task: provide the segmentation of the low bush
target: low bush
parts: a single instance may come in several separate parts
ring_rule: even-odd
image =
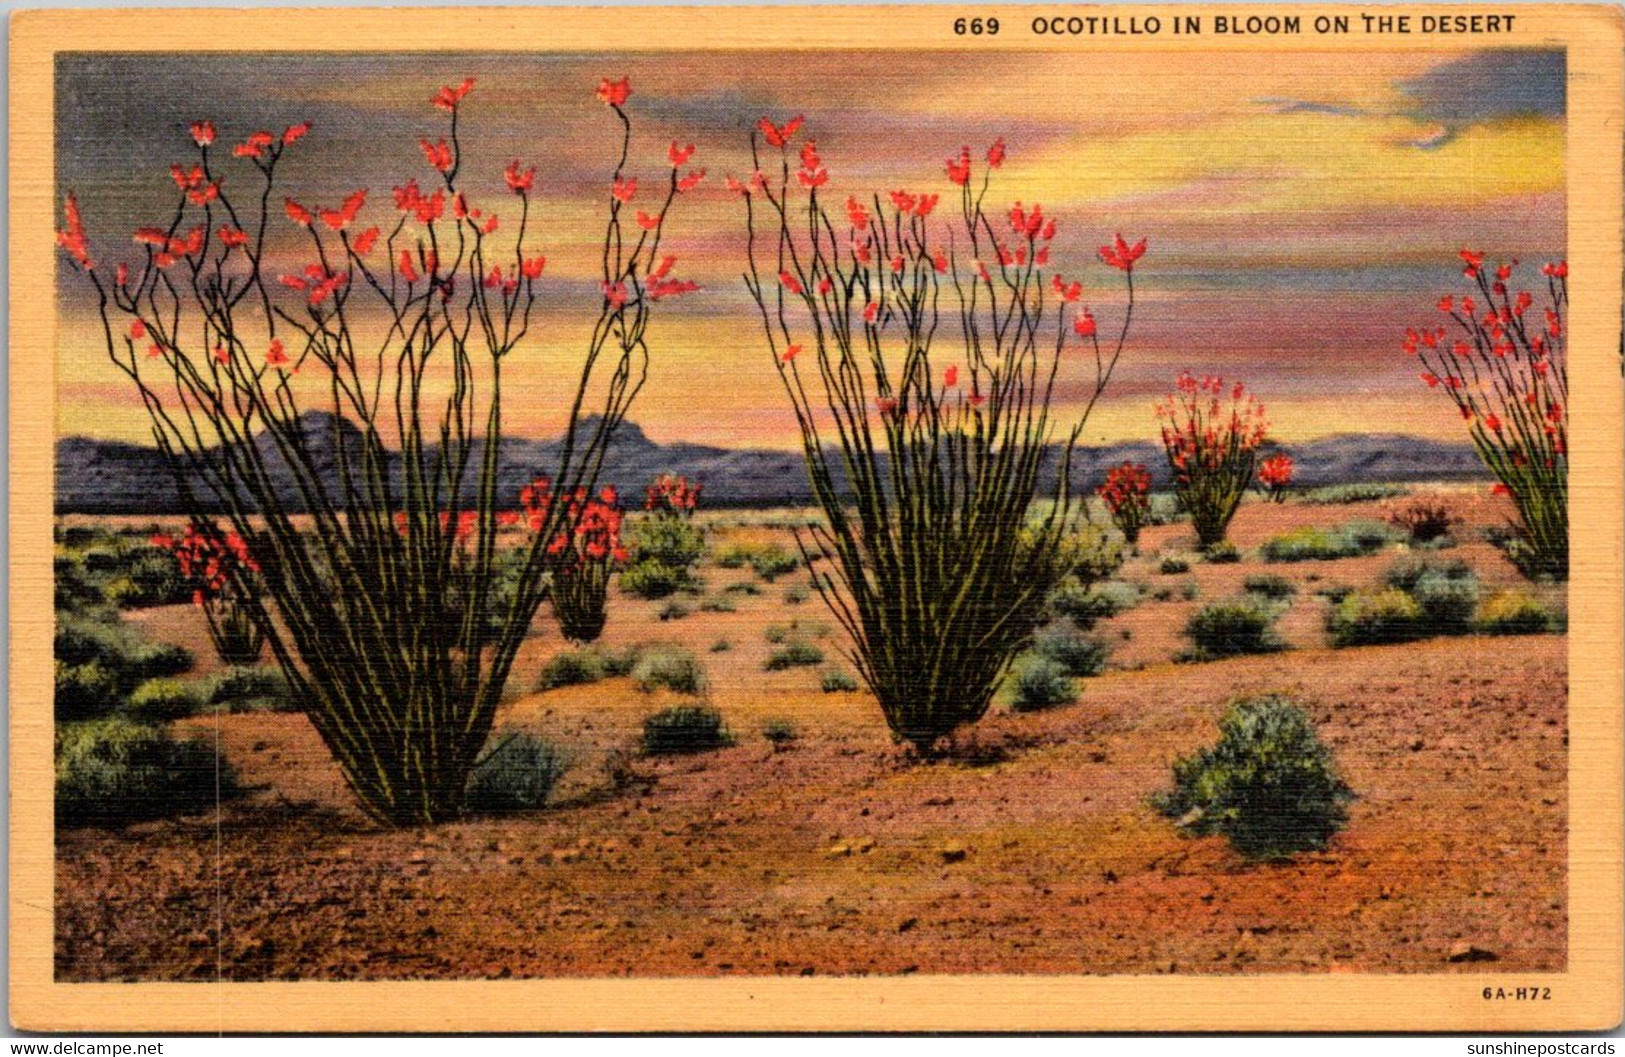
[[[781,750],[798,739],[798,732],[790,720],[780,717],[775,717],[765,721],[762,728],[762,736],[774,747],[775,751]]]
[[[1480,595],[1479,581],[1469,565],[1459,560],[1444,563],[1406,556],[1393,564],[1384,575],[1385,582],[1390,586],[1407,592],[1418,603],[1425,626],[1424,634],[1464,634],[1471,629],[1471,623]]]
[[[706,546],[703,528],[686,518],[655,515],[642,517],[631,521],[625,535],[625,541],[632,564],[655,563],[674,571],[685,572],[703,557]]]
[[[726,639],[719,639],[712,643],[709,649],[711,653],[729,652],[732,648],[732,644],[730,640]]]
[[[681,694],[697,696],[705,692],[707,680],[703,664],[688,650],[671,646],[655,646],[644,651],[631,670],[632,679],[640,691],[650,693],[662,688]]]
[[[1408,486],[1393,484],[1376,484],[1362,483],[1325,486],[1308,490],[1299,494],[1296,501],[1309,505],[1338,505],[1377,501],[1405,496],[1411,492]]]
[[[1099,675],[1104,671],[1110,651],[1106,643],[1097,639],[1080,636],[1061,628],[1052,626],[1041,631],[1035,638],[1033,652],[1059,665],[1071,676],[1089,677]]]
[[[807,588],[800,585],[794,585],[787,588],[784,593],[784,600],[787,604],[798,605],[806,601],[810,596]]]
[[[90,719],[106,715],[118,708],[124,698],[124,691],[117,676],[96,659],[80,664],[69,664],[59,659],[55,662],[54,715],[58,722]]]
[[[1476,626],[1483,634],[1498,635],[1520,635],[1548,633],[1560,626],[1556,615],[1537,599],[1523,591],[1509,590],[1500,592],[1485,601],[1479,613]]]
[[[1140,589],[1134,585],[1120,581],[1111,581],[1086,587],[1076,580],[1067,580],[1050,596],[1049,605],[1053,612],[1069,619],[1081,629],[1087,630],[1100,620],[1115,616],[1139,604],[1142,599]]]
[[[764,664],[765,669],[769,671],[780,671],[795,667],[818,665],[823,663],[825,659],[823,651],[813,644],[799,640],[790,640],[772,653]]]
[[[859,688],[858,681],[852,674],[842,668],[832,666],[824,669],[820,674],[820,684],[822,691],[826,693],[847,692],[856,692]]]
[[[643,753],[652,756],[690,754],[715,750],[731,745],[734,739],[727,729],[720,713],[714,708],[704,705],[684,705],[667,708],[646,718],[643,727]]]
[[[198,683],[169,678],[157,678],[141,683],[130,695],[125,706],[125,712],[132,719],[149,722],[164,722],[196,714],[208,704],[207,695]]]
[[[1356,591],[1345,596],[1329,614],[1327,628],[1332,645],[1340,647],[1405,642],[1421,638],[1427,634],[1420,605],[1411,595],[1397,588],[1389,588],[1373,591]]]
[[[776,623],[767,625],[763,631],[764,638],[770,643],[778,644],[787,640],[790,636],[792,629],[788,626]]]
[[[703,612],[732,613],[737,611],[737,605],[730,599],[724,596],[716,596],[703,600],[698,607]]]
[[[1126,556],[1123,540],[1100,525],[1084,524],[1077,530],[1064,537],[1062,544],[1062,559],[1073,568],[1067,582],[1085,589],[1110,579],[1121,567]]]
[[[465,793],[465,808],[477,814],[497,814],[543,808],[553,789],[569,768],[565,752],[550,742],[524,731],[492,733],[494,747],[470,770]]]
[[[80,615],[58,613],[54,640],[54,656],[66,664],[79,665],[94,661],[118,680],[121,692],[127,693],[140,683],[151,678],[180,674],[192,668],[193,658],[188,651],[178,646],[146,641],[133,629],[117,620],[116,615],[111,620],[95,619]]]
[[[1223,540],[1206,548],[1202,553],[1203,559],[1210,564],[1230,564],[1240,562],[1242,557],[1238,548],[1231,541]]]
[[[1283,576],[1269,574],[1248,575],[1243,582],[1244,590],[1250,594],[1255,594],[1271,600],[1279,601],[1290,598],[1297,593],[1297,587]]]
[[[596,650],[587,649],[562,652],[551,658],[543,667],[536,683],[536,691],[543,692],[566,686],[590,684],[605,678],[602,654]]]
[[[283,673],[275,667],[260,666],[256,667],[236,667],[229,669],[215,680],[209,699],[210,704],[224,706],[230,711],[269,711],[284,712],[300,710],[300,703],[296,701]]]
[[[1293,562],[1313,560],[1335,560],[1372,554],[1397,538],[1394,530],[1382,523],[1368,520],[1357,520],[1337,528],[1325,528],[1310,526],[1299,527],[1267,541],[1261,552],[1265,560],[1273,562]]]
[[[1298,852],[1322,849],[1347,820],[1347,807],[1355,795],[1339,775],[1331,755],[1305,713],[1287,698],[1271,696],[1236,702],[1220,722],[1220,737],[1217,744],[1173,764],[1173,788],[1153,799],[1155,807],[1190,834],[1226,836],[1236,850],[1248,858],[1270,860],[1286,858]]]
[[[1445,538],[1460,521],[1445,503],[1437,499],[1419,498],[1389,510],[1388,522],[1406,535],[1413,544],[1430,544]]]
[[[739,594],[749,596],[758,596],[762,594],[761,588],[752,582],[742,582],[729,585],[723,588],[723,592],[731,594]]]
[[[618,583],[623,591],[650,600],[665,598],[688,586],[693,580],[687,568],[674,567],[655,560],[633,561],[620,575]]]
[[[1031,654],[1017,660],[1011,669],[1009,698],[1011,710],[1018,712],[1039,711],[1071,703],[1077,700],[1079,688],[1065,666],[1045,656]]]
[[[240,789],[233,770],[206,741],[176,739],[163,727],[116,717],[59,725],[55,741],[55,804],[57,825],[117,825],[140,820],[198,812],[235,793]]]
[[[1285,648],[1285,644],[1273,627],[1279,612],[1278,607],[1251,596],[1237,599],[1210,603],[1191,615],[1183,631],[1193,644],[1191,652],[1182,659],[1191,660],[1209,660],[1242,655],[1275,652]]]
[[[664,622],[683,619],[692,614],[693,610],[691,606],[681,601],[671,601],[661,608],[658,615],[659,619]]]
[[[1162,559],[1159,565],[1159,572],[1164,575],[1178,575],[1188,573],[1191,565],[1188,560],[1182,557],[1170,556]]]

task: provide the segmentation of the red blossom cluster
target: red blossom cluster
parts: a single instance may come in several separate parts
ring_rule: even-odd
[[[646,489],[645,509],[676,517],[688,517],[696,509],[704,484],[692,482],[684,475],[660,474]]]
[[[1097,490],[1113,521],[1130,544],[1136,542],[1140,529],[1146,524],[1150,514],[1151,475],[1143,464],[1126,461],[1109,469],[1105,481]]]
[[[236,531],[220,532],[212,527],[202,532],[196,524],[188,524],[180,538],[162,532],[154,534],[148,541],[154,546],[171,552],[175,557],[182,576],[195,582],[193,602],[200,606],[224,593],[230,585],[233,571],[238,568],[257,573],[260,567],[251,555],[247,542]]]
[[[577,565],[595,562],[623,563],[629,559],[621,540],[621,528],[624,516],[616,490],[606,486],[593,498],[585,488],[578,488],[567,497],[567,505],[559,534],[548,543],[547,554],[557,557],[573,550]],[[553,492],[551,479],[542,476],[521,489],[518,497],[522,510],[503,516],[503,524],[514,524],[521,520],[533,531],[540,531],[547,522],[549,513],[558,496]]]
[[[1175,391],[1154,406],[1161,425],[1161,440],[1179,493],[1204,548],[1222,541],[1231,518],[1253,479],[1257,452],[1267,439],[1265,409],[1240,381],[1227,386],[1220,376],[1196,377],[1185,371],[1177,379]]]
[[[1293,481],[1295,469],[1293,461],[1289,455],[1282,453],[1263,459],[1258,468],[1257,477],[1261,488],[1269,499],[1276,502],[1284,501],[1287,490]]]

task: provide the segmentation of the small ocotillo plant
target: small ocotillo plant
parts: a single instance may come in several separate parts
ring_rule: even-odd
[[[153,545],[173,552],[182,576],[193,586],[193,601],[204,614],[212,643],[219,658],[226,664],[247,667],[258,663],[266,637],[253,618],[253,608],[245,593],[251,591],[259,569],[241,535],[234,531],[222,531],[210,523],[188,523],[180,539],[161,532],[150,538]]]
[[[1491,275],[1480,252],[1462,250],[1463,275],[1472,282],[1477,294],[1441,297],[1436,307],[1454,323],[1455,339],[1447,327],[1408,330],[1403,348],[1422,363],[1421,380],[1431,389],[1441,389],[1457,407],[1480,458],[1499,481],[1495,491],[1510,496],[1518,516],[1517,533],[1507,544],[1508,557],[1530,578],[1568,579],[1566,310],[1566,260],[1543,265],[1548,295],[1540,317],[1534,314],[1534,294],[1509,287],[1518,262],[1498,264]]]
[[[1141,530],[1150,519],[1150,503],[1151,477],[1143,464],[1126,461],[1109,469],[1104,483],[1097,490],[1114,524],[1124,536],[1126,542],[1131,545],[1136,543]]]
[[[968,147],[946,164],[953,197],[896,190],[830,206],[829,171],[812,139],[791,147],[804,122],[798,117],[781,127],[764,118],[750,140],[757,171],[746,181],[729,179],[746,206],[749,233],[747,286],[761,313],[768,347],[799,423],[811,484],[826,522],[796,534],[814,585],[849,637],[849,658],[876,698],[895,737],[928,754],[957,727],[982,717],[1011,661],[1029,643],[1048,594],[1078,559],[1065,542],[1077,508],[1067,486],[1073,449],[1124,348],[1133,307],[1133,267],[1146,248],[1119,238],[1101,252],[1127,279],[1127,301],[1116,340],[1101,341],[1080,283],[1045,274],[1058,224],[1037,205],[990,214],[985,207],[991,178],[1005,158],[1003,141],[994,145],[976,181]],[[1085,404],[1074,424],[1057,430],[1051,404],[1057,381],[1081,375]],[[932,220],[940,201],[946,220]],[[1054,502],[1033,503],[1045,491]]]
[[[508,606],[494,634],[488,607],[499,518],[503,374],[527,336],[546,260],[529,246],[534,169],[515,161],[504,172],[514,210],[474,202],[459,181],[467,164],[460,133],[471,79],[439,90],[431,102],[449,121],[443,135],[420,140],[432,191],[410,178],[394,190],[395,214],[369,226],[364,188],[333,208],[307,207],[281,188],[282,160],[312,132],[308,124],[252,133],[222,156],[212,121],[191,124],[197,163],[172,169],[176,205],[165,219],[134,232],[139,257],[110,271],[96,266],[83,216],[70,192],[58,242],[95,292],[107,355],[136,389],[199,532],[205,507],[219,508],[260,570],[241,593],[277,662],[367,813],[389,825],[431,824],[456,815],[526,629],[545,596],[552,569],[549,542],[574,532],[569,504],[552,504],[530,542]],[[621,132],[609,181],[596,317],[579,371],[557,393],[568,419],[552,479],[564,494],[593,490],[611,437],[647,376],[646,324],[659,301],[697,288],[670,275],[674,258],[660,254],[669,208],[704,172],[682,170],[691,150],[671,145],[669,179],[632,223],[638,179],[629,172],[629,82],[604,80],[597,91]],[[303,246],[296,264],[272,248],[269,230],[291,223]],[[294,501],[276,486],[291,479]]]
[[[1227,388],[1219,377],[1196,378],[1187,372],[1178,377],[1174,391],[1156,405],[1155,412],[1161,424],[1161,438],[1181,503],[1190,513],[1200,547],[1208,549],[1224,540],[1229,524],[1252,481],[1259,448],[1268,436],[1264,408],[1240,381]]]
[[[579,488],[567,499],[570,507],[564,519],[565,529],[548,546],[554,576],[549,593],[555,617],[565,638],[578,643],[592,642],[600,636],[605,625],[608,588],[614,569],[629,558],[621,540],[622,512],[615,489],[606,486],[597,497],[589,497],[585,488]],[[520,498],[528,524],[545,524],[547,510],[555,500],[548,479],[538,479],[521,492]]]
[[[1258,465],[1257,476],[1258,488],[1265,498],[1272,502],[1283,503],[1294,479],[1295,467],[1291,457],[1283,453],[1267,457]]]

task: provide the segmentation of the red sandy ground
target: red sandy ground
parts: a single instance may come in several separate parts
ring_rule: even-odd
[[[685,642],[710,666],[713,699],[739,737],[736,747],[693,758],[633,761],[631,780],[612,786],[604,761],[635,746],[642,717],[676,698],[641,694],[625,679],[519,697],[560,640],[539,621],[500,723],[532,728],[572,750],[577,764],[546,812],[391,833],[363,821],[310,725],[300,715],[246,714],[188,720],[187,727],[214,732],[253,792],[219,812],[205,817],[59,834],[55,955],[59,979],[213,979],[219,954],[231,980],[744,974],[1393,972],[1482,971],[1450,956],[1467,944],[1503,970],[1562,970],[1566,955],[1566,637],[1464,638],[1339,651],[1325,648],[1318,585],[1374,583],[1395,556],[1267,566],[1301,586],[1281,624],[1293,651],[1195,666],[1169,663],[1189,611],[1232,592],[1263,564],[1192,565],[1189,575],[1160,576],[1159,557],[1189,547],[1188,527],[1149,529],[1122,577],[1153,586],[1198,581],[1199,601],[1147,602],[1101,627],[1114,642],[1113,671],[1085,682],[1079,703],[1042,714],[992,714],[973,731],[979,749],[954,762],[913,763],[892,747],[875,703],[864,694],[820,693],[816,668],[764,673],[767,623],[831,624],[817,600],[786,604],[787,577],[738,602],[738,612],[658,622],[660,604],[616,597],[608,642]],[[1359,798],[1329,850],[1272,866],[1246,863],[1220,838],[1187,839],[1146,804],[1168,782],[1170,762],[1209,742],[1232,695],[1282,691],[1304,702]],[[1297,523],[1333,524],[1379,513],[1377,506],[1245,506],[1231,534],[1244,550]],[[141,613],[151,632],[208,654],[195,613],[185,607]],[[1494,549],[1471,543],[1444,553],[1471,561],[1490,591],[1519,581]],[[801,738],[777,754],[757,732],[774,715],[792,719]],[[1493,502],[1462,493],[1452,498],[1476,525],[1503,520]],[[706,567],[712,591],[752,575]],[[733,527],[717,538],[761,537],[777,530]]]

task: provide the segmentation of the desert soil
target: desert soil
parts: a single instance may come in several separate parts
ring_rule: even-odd
[[[641,693],[626,679],[530,694],[537,669],[564,645],[545,618],[527,644],[501,724],[529,728],[566,747],[576,762],[547,811],[408,831],[384,831],[361,817],[310,724],[299,714],[202,716],[180,725],[219,740],[251,791],[207,816],[58,834],[56,957],[59,979],[296,979],[758,974],[1418,972],[1563,969],[1566,949],[1566,635],[1459,638],[1337,651],[1324,644],[1322,585],[1376,583],[1395,553],[1335,562],[1192,564],[1188,575],[1160,575],[1160,557],[1190,548],[1188,526],[1150,528],[1121,577],[1153,588],[1196,581],[1197,601],[1147,601],[1100,627],[1116,648],[1107,674],[1083,681],[1078,703],[1039,714],[991,713],[950,761],[916,762],[893,747],[874,701],[863,693],[821,693],[816,667],[765,673],[765,625],[796,620],[835,660],[840,638],[818,600],[785,602],[796,574],[735,600],[739,609],[660,622],[662,603],[615,597],[606,642],[682,642],[708,664],[714,703],[737,735],[736,746],[700,756],[655,760],[633,757],[643,716],[679,698]],[[1246,862],[1221,838],[1187,838],[1148,805],[1175,760],[1214,740],[1216,721],[1236,694],[1284,692],[1304,703],[1357,795],[1347,827],[1326,850],[1276,865]],[[1266,570],[1300,586],[1281,625],[1293,650],[1206,664],[1173,664],[1187,614]],[[1379,506],[1245,505],[1231,533],[1244,550],[1293,525],[1380,516]],[[206,675],[208,645],[189,607],[131,613],[152,635],[193,647]],[[1520,581],[1493,547],[1469,542],[1444,553],[1470,561],[1490,592]],[[784,530],[721,514],[713,541],[788,537]],[[1505,512],[1480,489],[1451,496],[1472,524],[1500,523]],[[758,733],[768,717],[788,717],[801,736],[778,753]],[[753,573],[704,567],[711,593]]]

